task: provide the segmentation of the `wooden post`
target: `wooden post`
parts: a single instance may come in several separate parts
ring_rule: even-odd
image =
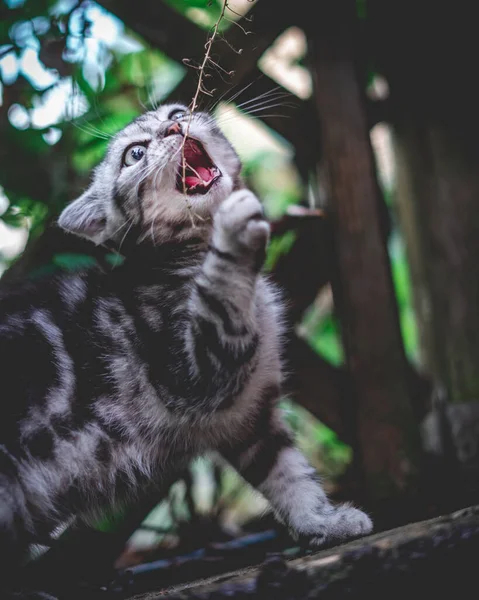
[[[338,277],[333,283],[334,300],[340,319],[347,360],[355,393],[357,450],[371,500],[379,500],[410,491],[413,487],[418,448],[418,434],[414,421],[407,375],[407,364],[403,348],[384,232],[381,227],[379,206],[382,201],[376,177],[375,167],[361,90],[357,81],[354,60],[355,0],[325,0],[318,3],[314,22],[304,23],[308,34],[310,60],[315,86],[315,101],[319,117],[329,196],[329,209],[335,244]]]
[[[418,318],[421,330],[422,356],[424,364],[436,382],[444,385],[449,399],[455,403],[479,400],[479,96],[475,76],[478,48],[474,7],[463,0],[454,5],[454,10],[429,0],[419,3],[407,0],[386,10],[384,3],[377,0],[371,2],[371,21],[373,25],[373,47],[380,60],[380,67],[390,84],[398,168],[397,202],[409,253]],[[403,45],[403,29],[407,28],[408,43]],[[427,43],[423,42],[427,30]]]

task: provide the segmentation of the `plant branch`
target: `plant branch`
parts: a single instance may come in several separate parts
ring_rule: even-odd
[[[186,184],[186,171],[187,167],[185,155],[185,146],[188,138],[193,115],[198,105],[198,100],[201,93],[212,95],[213,91],[208,91],[202,83],[207,75],[206,70],[209,62],[219,67],[210,57],[213,44],[218,34],[219,27],[225,15],[226,10],[228,7],[228,1],[224,0],[220,14],[213,27],[211,35],[209,35],[205,45],[205,54],[202,63],[198,69],[199,73],[197,86],[191,103],[189,109],[189,116],[181,147],[182,163],[182,181],[183,191],[186,201],[188,210],[192,218],[192,212],[191,205],[188,199]],[[193,217],[192,222],[194,226]]]

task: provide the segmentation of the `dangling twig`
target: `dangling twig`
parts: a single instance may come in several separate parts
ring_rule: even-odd
[[[185,155],[185,145],[189,135],[190,127],[193,115],[197,108],[200,94],[212,96],[215,90],[208,90],[204,84],[204,80],[211,75],[205,72],[209,64],[229,75],[233,74],[232,70],[229,72],[224,69],[216,62],[211,59],[211,51],[214,41],[219,35],[219,27],[225,16],[226,9],[229,9],[228,0],[223,0],[222,8],[220,14],[211,31],[205,44],[205,54],[202,62],[200,66],[192,65],[188,59],[184,59],[183,63],[196,69],[199,73],[197,86],[191,103],[189,107],[189,116],[180,150],[182,158],[182,185],[187,207],[193,226],[195,225],[193,217],[192,207],[188,198],[186,184],[186,173],[187,165]]]

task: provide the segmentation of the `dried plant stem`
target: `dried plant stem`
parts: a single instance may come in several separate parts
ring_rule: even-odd
[[[211,96],[214,90],[210,91],[206,90],[203,84],[204,79],[207,75],[206,70],[208,63],[212,62],[210,57],[213,44],[218,34],[218,30],[221,23],[225,16],[226,9],[228,8],[228,0],[224,0],[221,12],[217,20],[214,25],[205,45],[205,54],[202,62],[199,67],[195,67],[199,73],[197,87],[191,103],[189,107],[189,116],[181,147],[182,163],[182,185],[187,207],[193,226],[195,225],[193,211],[187,194],[186,181],[186,169],[187,167],[185,155],[185,145],[189,135],[191,122],[194,112],[198,105],[198,100],[201,92]],[[194,216],[199,218],[199,214]]]

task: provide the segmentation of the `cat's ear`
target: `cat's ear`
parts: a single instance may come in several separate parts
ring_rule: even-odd
[[[94,190],[90,189],[85,192],[76,200],[67,206],[60,215],[58,222],[59,226],[68,232],[87,238],[97,244],[104,242],[107,237],[107,215],[103,204]]]

